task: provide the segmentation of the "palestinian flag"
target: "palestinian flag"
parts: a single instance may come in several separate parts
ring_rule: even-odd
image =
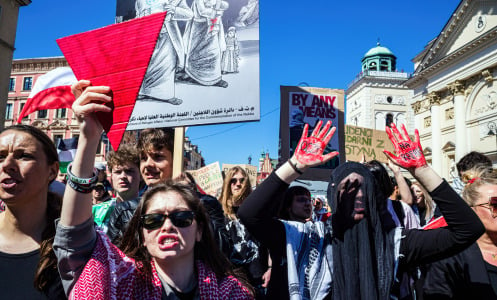
[[[20,123],[24,117],[36,111],[48,109],[71,108],[73,101],[74,103],[75,98],[71,91],[71,85],[77,82],[77,80],[70,67],[60,67],[48,72],[37,79],[24,107],[19,116],[17,122]]]
[[[67,173],[67,166],[73,161],[76,151],[78,143],[78,137],[73,137],[75,138],[65,139],[59,139],[57,142],[57,150],[60,164],[59,169],[61,173]]]

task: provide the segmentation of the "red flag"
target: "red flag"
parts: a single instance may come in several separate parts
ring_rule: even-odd
[[[424,230],[433,229],[444,227],[448,226],[448,225],[445,220],[443,216],[442,216],[438,218],[433,220],[423,227]]]
[[[93,86],[110,86],[113,92],[113,110],[109,113],[98,113],[97,117],[103,126],[114,149],[118,148],[134,107],[136,99],[167,12],[163,12],[125,22],[78,34],[58,39],[57,42],[74,73],[79,80],[83,79],[90,80]]]

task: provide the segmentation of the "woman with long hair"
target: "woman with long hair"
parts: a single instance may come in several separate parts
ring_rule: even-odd
[[[122,252],[110,242],[106,235],[96,230],[93,223],[91,212],[91,197],[89,193],[96,179],[92,166],[102,130],[95,113],[112,111],[105,104],[112,101],[109,87],[91,86],[89,81],[80,81],[72,87],[76,98],[72,108],[80,124],[80,134],[77,152],[71,166],[68,169],[68,186],[64,195],[61,218],[58,224],[54,247],[59,263],[59,271],[63,280],[65,291],[71,298],[116,299],[253,299],[250,285],[233,271],[230,264],[217,247],[209,225],[208,217],[195,192],[183,184],[170,182],[154,185],[142,198],[121,242]]]
[[[14,125],[4,129],[0,135],[0,197],[5,205],[5,211],[0,214],[0,289],[1,297],[7,299],[66,299],[57,269],[57,261],[52,248],[55,233],[54,220],[60,216],[61,199],[49,191],[49,185],[58,175],[59,164],[57,151],[53,143],[47,135],[37,128],[27,125]]]
[[[436,209],[436,205],[427,191],[423,187],[420,183],[415,182],[411,184],[411,189],[414,195],[414,199],[415,211],[419,217],[419,222],[421,226],[424,226],[434,219],[441,216],[440,212]]]
[[[244,169],[239,166],[236,166],[228,170],[225,176],[223,184],[222,192],[219,200],[221,203],[226,216],[230,220],[237,219],[236,213],[239,207],[246,198],[247,198],[251,191],[251,184],[248,175]]]
[[[226,218],[226,226],[228,242],[228,248],[225,253],[231,262],[237,267],[243,270],[256,290],[256,295],[258,299],[263,299],[265,292],[265,287],[267,286],[271,271],[268,267],[268,254],[266,249],[260,247],[260,243],[252,237],[239,220],[237,214],[238,209],[251,192],[251,184],[247,173],[241,166],[235,166],[227,171],[224,181],[220,199]]]

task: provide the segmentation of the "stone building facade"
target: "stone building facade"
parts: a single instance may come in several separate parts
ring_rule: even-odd
[[[5,108],[9,87],[9,77],[11,70],[13,55],[15,48],[15,39],[16,35],[19,11],[20,7],[29,5],[32,0],[0,0],[0,121],[4,116]],[[0,122],[0,127],[3,126]]]
[[[403,84],[408,78],[410,74],[396,70],[396,56],[387,48],[382,46],[378,43],[376,47],[371,48],[362,59],[362,70],[349,85],[346,91],[346,123],[351,125],[380,130],[385,130],[385,126],[393,122],[396,124],[406,124],[409,131],[414,127],[414,116],[413,111],[409,104],[412,97],[412,90]]]
[[[490,157],[494,164],[497,162],[497,14],[497,1],[462,0],[438,36],[434,39],[413,60],[416,69],[412,77],[404,83],[413,91],[412,105],[415,115],[415,123],[420,132],[421,142],[434,169],[447,179],[456,175],[455,164],[462,156],[471,151],[479,151]]]

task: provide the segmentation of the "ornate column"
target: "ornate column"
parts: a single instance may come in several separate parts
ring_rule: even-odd
[[[466,135],[465,104],[464,85],[461,81],[457,80],[453,83],[448,85],[449,89],[454,96],[453,100],[454,104],[455,143],[456,146],[455,151],[455,161],[458,162],[467,152],[466,148],[467,140]]]
[[[440,108],[440,97],[436,92],[432,92],[426,96],[430,104],[431,116],[432,142],[432,167],[438,174],[442,174],[442,160],[441,131]]]

